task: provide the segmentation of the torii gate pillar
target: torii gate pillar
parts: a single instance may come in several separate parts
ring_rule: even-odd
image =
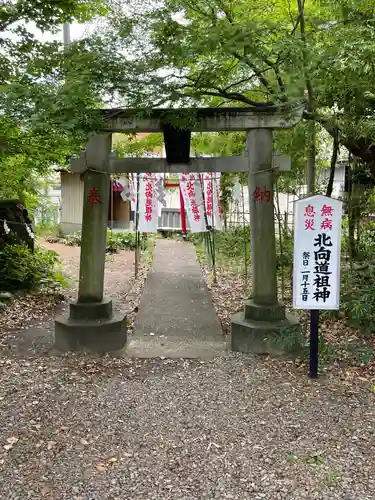
[[[236,314],[232,317],[231,328],[231,338],[232,350],[245,353],[252,352],[260,354],[265,354],[269,353],[280,354],[291,346],[298,348],[301,344],[300,326],[297,318],[290,314],[286,314],[284,305],[278,302],[277,285],[276,254],[275,226],[274,215],[274,195],[273,184],[274,172],[272,166],[272,129],[264,128],[247,130],[249,171],[248,178],[251,238],[252,286],[252,297],[245,302],[244,311]],[[283,331],[294,342],[286,342],[288,348],[280,341]]]
[[[84,174],[84,190],[79,285],[78,300],[70,305],[69,315],[63,315],[56,318],[55,323],[55,347],[61,351],[78,350],[92,351],[96,353],[102,353],[120,350],[126,344],[126,318],[121,314],[113,311],[112,300],[103,297],[107,230],[110,181],[109,172],[109,158],[111,151],[111,133],[92,135],[87,145],[85,158],[87,167]]]

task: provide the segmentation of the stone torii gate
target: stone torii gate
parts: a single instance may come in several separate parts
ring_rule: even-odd
[[[100,133],[91,136],[85,151],[76,159],[71,161],[71,171],[84,173],[84,196],[78,301],[70,305],[69,315],[57,317],[55,323],[55,346],[61,350],[84,350],[102,353],[120,350],[126,345],[126,317],[112,310],[112,300],[103,296],[110,173],[134,172],[138,173],[223,172],[249,172],[252,279],[252,298],[245,302],[244,311],[232,317],[232,351],[266,353],[275,351],[273,339],[286,329],[300,329],[296,318],[286,315],[284,305],[277,300],[276,252],[273,198],[273,173],[280,166],[284,171],[285,157],[273,157],[272,130],[292,128],[302,117],[303,105],[288,106],[268,111],[251,108],[220,108],[129,110],[115,109],[94,111],[103,117],[103,127]],[[233,131],[247,131],[248,157],[190,158],[190,140],[192,131],[202,132]],[[112,133],[128,133],[147,132],[163,132],[167,159],[134,158],[116,159],[111,155]],[[181,121],[185,115],[187,124],[183,129],[172,126],[178,116]]]

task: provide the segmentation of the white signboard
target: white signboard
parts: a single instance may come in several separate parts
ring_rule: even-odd
[[[325,196],[317,195],[299,200],[295,204],[294,253],[293,288],[293,307],[299,309],[329,309],[334,310],[339,309],[341,229],[342,207],[342,202]]]
[[[202,186],[199,174],[187,173],[179,174],[179,182],[184,201],[186,211],[190,226],[191,232],[206,232],[207,228],[205,218],[202,191]]]
[[[158,226],[158,200],[155,182],[155,177],[150,172],[145,174],[141,174],[140,178],[139,195],[139,213],[138,232],[157,232]]]

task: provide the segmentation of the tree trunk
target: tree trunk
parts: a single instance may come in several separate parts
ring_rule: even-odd
[[[308,131],[307,138],[308,142],[307,147],[307,190],[308,194],[312,194],[315,189],[315,178],[316,166],[315,162],[316,154],[315,138],[316,132],[316,127],[315,122],[310,122],[308,125]]]
[[[349,172],[350,178],[348,193],[348,246],[349,254],[351,261],[358,259],[358,241],[356,238],[356,231],[360,217],[361,186],[357,183],[354,183],[352,180],[351,172]]]
[[[337,160],[339,149],[339,142],[338,135],[337,133],[333,140],[333,149],[331,158],[330,169],[330,174],[328,183],[326,191],[326,195],[327,197],[331,197],[332,195],[334,179],[335,171]]]
[[[310,77],[309,78],[308,61],[308,53],[307,48],[305,27],[304,8],[304,0],[298,0],[298,13],[301,37],[303,46],[303,52],[304,74],[308,98],[307,101],[307,112],[313,115],[314,107],[313,90]],[[307,136],[307,190],[308,194],[313,194],[315,187],[316,156],[316,146],[315,142],[316,136],[316,123],[312,121],[307,124],[308,129]]]

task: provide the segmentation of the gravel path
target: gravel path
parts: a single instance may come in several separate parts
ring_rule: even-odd
[[[231,355],[214,361],[96,359],[74,356],[24,361],[15,358],[0,360],[0,424],[2,429],[0,459],[0,497],[8,500],[17,499],[91,500],[200,499],[371,500],[375,497],[374,456],[374,396],[366,386],[351,387],[340,381],[325,379],[312,383],[295,370],[294,365],[279,361]]]
[[[206,499],[267,500],[373,500],[375,496],[375,388],[365,378],[348,379],[329,372],[317,381],[306,379],[305,369],[285,360],[232,354],[209,361],[154,359],[147,360],[76,355],[71,354],[57,357],[43,355],[34,340],[28,349],[15,351],[2,349],[0,361],[0,498],[8,500],[202,500]],[[107,267],[106,279],[114,279],[110,292],[120,307],[130,307],[122,301],[126,276],[132,265],[121,251]],[[77,268],[79,249],[65,247],[63,259],[73,278]],[[44,319],[39,330],[41,337],[51,339]],[[18,338],[26,337],[18,332]]]

